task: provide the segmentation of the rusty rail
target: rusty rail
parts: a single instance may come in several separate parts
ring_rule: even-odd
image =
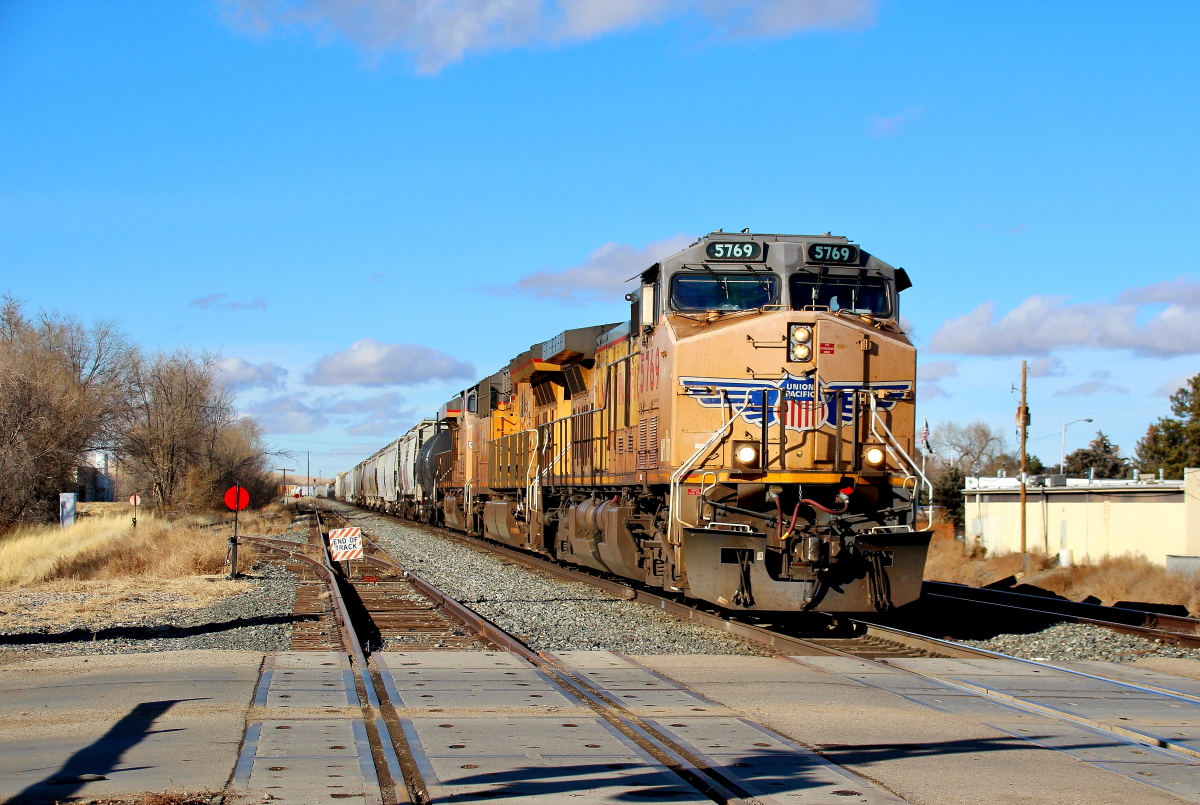
[[[314,509],[314,525],[322,551],[324,561],[318,561],[300,552],[282,545],[283,540],[239,536],[238,540],[260,548],[284,554],[309,566],[327,581],[343,645],[351,657],[367,702],[363,709],[363,715],[368,727],[373,727],[377,752],[373,751],[380,776],[381,787],[387,789],[385,795],[393,802],[409,802],[400,766],[395,760],[395,743],[383,715],[383,708],[362,647],[354,628],[334,571],[331,565],[318,510]],[[373,731],[368,728],[368,739]],[[290,543],[298,547],[299,543]]]

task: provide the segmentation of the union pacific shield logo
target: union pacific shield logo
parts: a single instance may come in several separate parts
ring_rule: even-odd
[[[845,392],[870,389],[882,393],[877,400],[877,410],[891,411],[912,387],[911,381],[892,381],[865,383],[858,381],[818,381],[814,373],[798,377],[789,373],[776,381],[724,378],[680,377],[685,395],[694,399],[704,408],[726,408],[741,415],[747,423],[760,427],[764,415],[762,394],[765,390],[767,425],[774,425],[779,421],[781,400],[785,429],[803,431],[836,426],[839,413],[843,424],[852,424],[854,412],[853,394]]]

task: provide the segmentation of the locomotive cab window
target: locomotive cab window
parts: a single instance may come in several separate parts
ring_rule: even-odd
[[[824,307],[835,312],[841,310],[856,314],[869,314],[883,318],[891,317],[892,309],[887,280],[880,278],[852,278],[818,277],[807,274],[794,274],[788,282],[792,309],[801,310],[807,307]]]
[[[727,273],[710,271],[706,273],[676,273],[670,280],[670,301],[672,309],[679,311],[734,311],[755,309],[778,303],[778,279],[775,274],[760,272]]]

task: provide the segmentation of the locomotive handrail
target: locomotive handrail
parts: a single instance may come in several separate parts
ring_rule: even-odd
[[[529,479],[532,471],[533,478],[526,483],[526,507],[529,512],[541,514],[540,487],[538,475],[535,470],[540,444],[540,433],[538,427],[528,431],[521,432],[533,432],[533,444],[528,447],[528,451],[530,463],[526,469],[526,478]],[[535,504],[535,494],[537,496]]]
[[[895,456],[902,457],[901,467],[905,472],[907,477],[918,477],[925,487],[931,500],[933,496],[933,486],[914,461],[901,446],[886,424],[879,415],[877,408],[876,398],[874,394],[868,394],[871,414],[871,431],[874,436],[884,442],[885,448]],[[893,444],[889,446],[887,441],[881,438],[875,428],[876,422],[881,427]],[[919,506],[919,495],[916,495],[913,502],[914,507]],[[906,461],[909,467],[903,467]],[[907,468],[911,468],[912,472]]]
[[[726,433],[750,403],[750,395],[747,395],[744,403],[709,439],[704,445],[700,448],[671,475],[669,490],[669,502],[668,506],[672,521],[677,522],[684,528],[696,528],[697,526],[684,521],[679,513],[680,504],[678,500],[681,481],[689,475],[700,456],[707,454],[715,443],[725,437]],[[673,541],[670,527],[667,532],[667,543],[673,546],[677,546],[682,543]]]

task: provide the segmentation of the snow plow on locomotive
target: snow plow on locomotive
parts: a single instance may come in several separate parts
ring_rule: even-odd
[[[843,612],[883,611],[918,598],[930,532],[915,530],[919,488],[928,485],[913,459],[916,352],[899,325],[898,294],[910,285],[907,275],[840,237],[712,233],[642,273],[625,322],[568,330],[516,356],[508,366],[452,398],[438,413],[354,469],[339,486],[348,501],[473,534],[735,610]]]

